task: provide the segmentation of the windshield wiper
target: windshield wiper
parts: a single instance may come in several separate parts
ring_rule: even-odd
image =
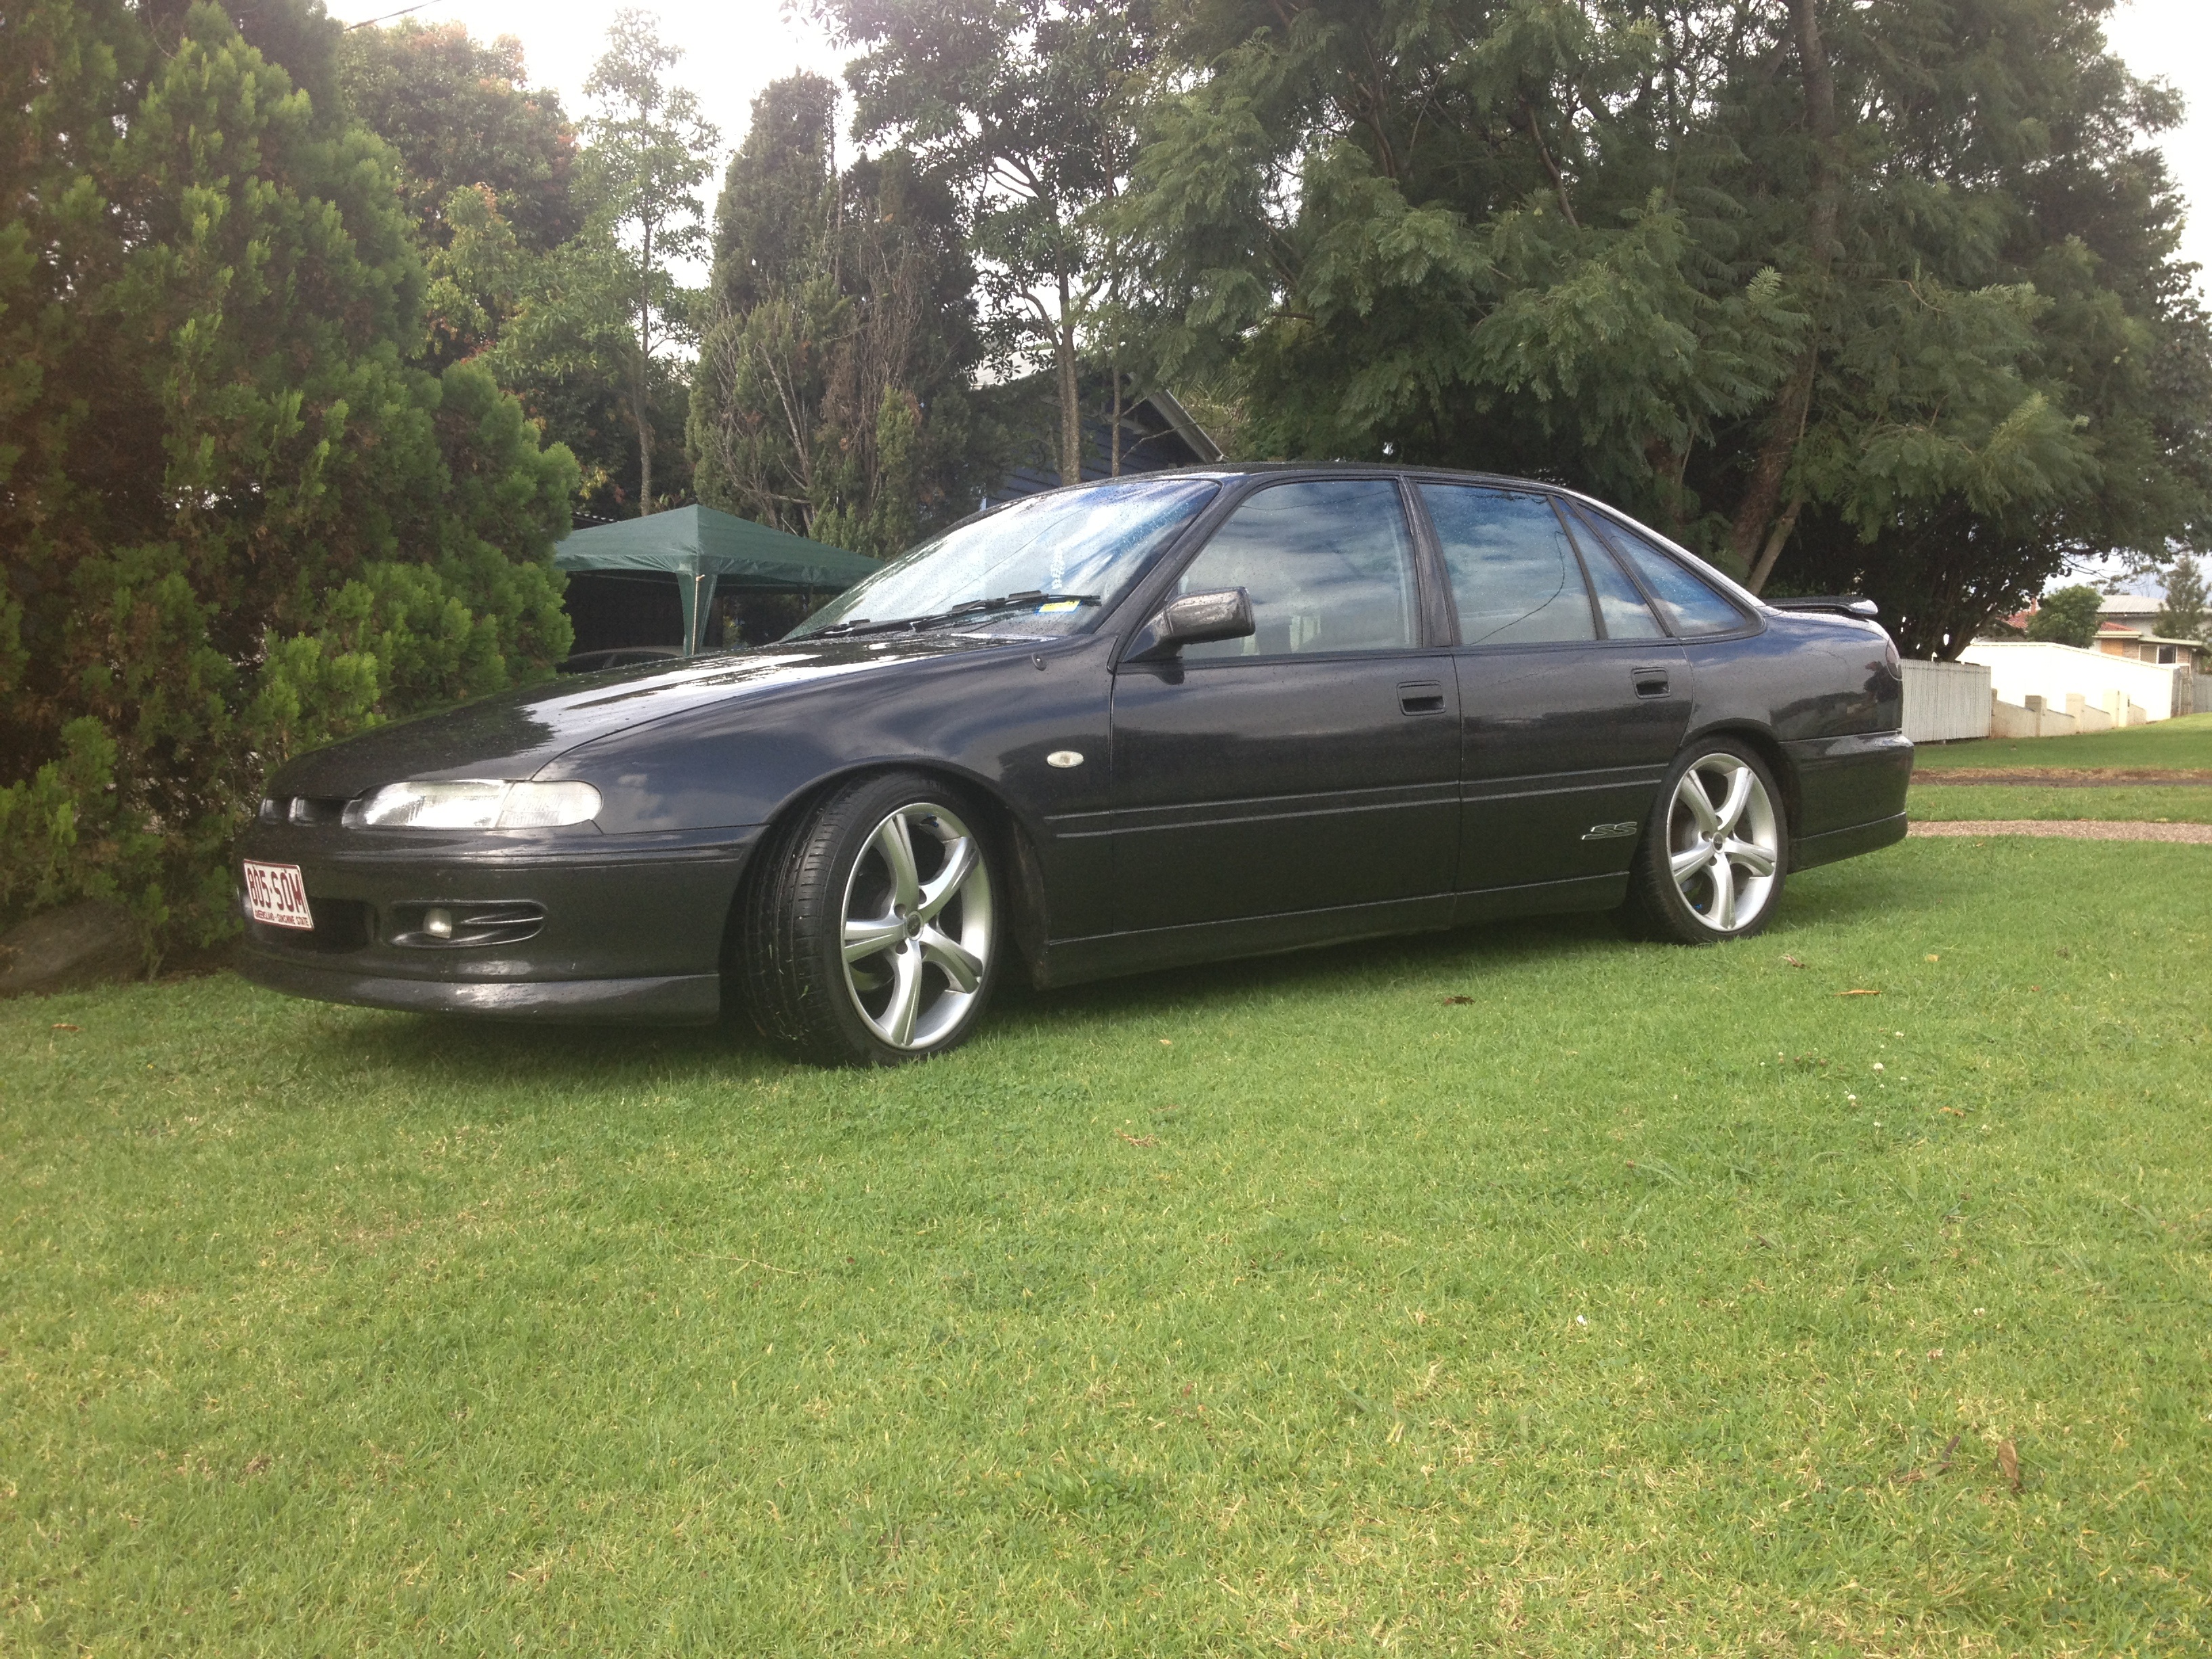
[[[861,634],[923,629],[1005,611],[1038,607],[1048,605],[1095,605],[1103,603],[1100,595],[1052,593],[1042,590],[1025,590],[994,598],[964,602],[939,612],[878,622],[863,618],[829,624],[811,637],[845,637]]]

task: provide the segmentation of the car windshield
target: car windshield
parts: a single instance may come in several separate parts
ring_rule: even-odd
[[[907,553],[842,594],[799,625],[787,638],[866,633],[918,625],[1025,636],[1070,634],[1091,624],[1219,489],[1216,480],[1182,477],[1171,479],[1122,479],[1021,499],[963,524]]]

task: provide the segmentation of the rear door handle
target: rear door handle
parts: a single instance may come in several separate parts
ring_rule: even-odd
[[[1400,683],[1398,689],[1401,712],[1410,715],[1443,713],[1444,707],[1443,690],[1440,681]]]
[[[1669,689],[1669,672],[1661,667],[1633,668],[1631,672],[1637,696],[1640,698],[1657,698],[1668,696]]]

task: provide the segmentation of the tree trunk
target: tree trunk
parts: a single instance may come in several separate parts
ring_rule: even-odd
[[[1119,372],[1117,343],[1111,358],[1112,392],[1109,476],[1118,478],[1121,475],[1122,443],[1121,423],[1123,414],[1122,386]]]
[[[653,513],[653,435],[649,418],[647,380],[650,349],[650,301],[652,267],[652,224],[648,219],[642,227],[640,304],[640,350],[633,377],[633,416],[638,431],[641,465],[640,516]]]
[[[1808,422],[1817,370],[1817,342],[1810,342],[1771,410],[1765,436],[1732,526],[1731,546],[1756,592],[1761,590],[1795,525],[1800,503],[1795,503],[1778,520],[1787,471]],[[1834,81],[1819,27],[1815,0],[1790,0],[1803,80],[1808,127],[1813,139],[1808,272],[1816,316],[1838,250],[1838,191],[1841,184]]]
[[[1082,454],[1080,412],[1075,345],[1075,328],[1071,309],[1070,284],[1065,270],[1058,277],[1060,308],[1054,343],[1061,419],[1060,475],[1062,485],[1080,483]]]

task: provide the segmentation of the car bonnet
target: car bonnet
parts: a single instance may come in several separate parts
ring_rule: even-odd
[[[281,768],[268,785],[274,794],[346,799],[385,784],[407,780],[478,778],[526,779],[559,756],[580,744],[706,706],[785,690],[814,680],[882,672],[912,660],[1009,644],[1007,640],[935,635],[780,643],[650,667],[605,671],[555,680],[380,726],[298,757]]]

